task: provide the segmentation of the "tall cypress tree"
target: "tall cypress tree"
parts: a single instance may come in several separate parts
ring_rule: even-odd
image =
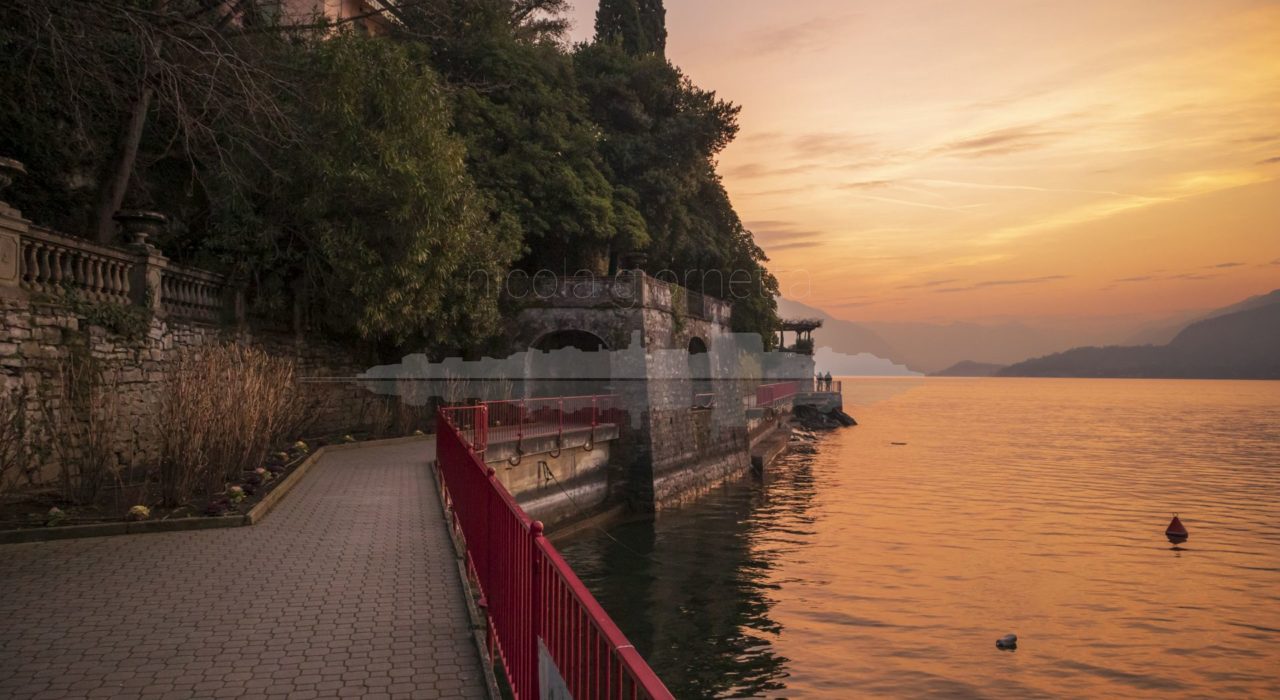
[[[664,54],[666,44],[665,11],[662,0],[601,0],[596,17],[596,40],[603,43],[618,43],[628,55]]]
[[[661,55],[665,54],[667,35],[665,24],[665,10],[663,0],[637,0],[640,23],[647,41],[648,51]]]

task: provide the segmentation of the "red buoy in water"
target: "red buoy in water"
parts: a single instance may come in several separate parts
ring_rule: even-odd
[[[1172,519],[1166,530],[1166,534],[1167,538],[1176,543],[1186,541],[1189,535],[1187,530],[1175,513]]]

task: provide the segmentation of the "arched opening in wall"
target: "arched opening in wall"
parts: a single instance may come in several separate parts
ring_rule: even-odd
[[[597,335],[583,330],[567,329],[554,331],[541,336],[532,344],[526,374],[526,397],[583,396],[610,393],[610,361],[607,343]]]
[[[701,338],[692,337],[688,345],[688,366],[693,396],[692,405],[696,408],[711,408],[714,404],[715,398],[712,387],[711,365],[707,345]]]

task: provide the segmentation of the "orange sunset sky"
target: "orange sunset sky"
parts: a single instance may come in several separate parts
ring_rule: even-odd
[[[1118,316],[1142,318],[1220,306],[1280,287],[1280,3],[1255,1],[889,2],[738,0],[666,0],[670,58],[699,84],[742,106],[740,135],[721,157],[719,167],[737,209],[769,256],[786,296],[855,320],[951,320]],[[596,2],[579,0],[573,12],[576,41],[591,37]]]

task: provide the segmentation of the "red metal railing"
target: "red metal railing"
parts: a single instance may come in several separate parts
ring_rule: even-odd
[[[484,402],[485,410],[483,420],[471,415],[461,419],[465,423],[459,427],[466,433],[473,431],[475,421],[483,422],[485,439],[480,443],[478,451],[484,452],[489,444],[515,443],[517,450],[526,438],[543,437],[555,435],[562,443],[564,432],[585,429],[593,430],[602,423],[618,423],[621,415],[616,395],[593,395],[588,396],[518,399]]]
[[[490,421],[490,405],[444,408],[438,413],[437,436],[438,471],[453,525],[465,541],[468,570],[478,588],[487,611],[488,641],[491,657],[500,661],[515,700],[539,699],[539,642],[545,648],[573,698],[670,699],[673,697],[542,533],[542,524],[529,519],[481,458]],[[588,403],[575,401],[576,410],[559,409],[559,415],[566,420],[581,420],[589,408],[591,421],[600,418],[599,401]]]
[[[771,406],[795,395],[798,389],[798,381],[789,381],[757,386],[755,403],[757,407]]]

